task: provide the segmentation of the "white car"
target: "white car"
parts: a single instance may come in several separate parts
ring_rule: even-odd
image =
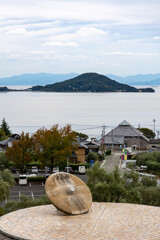
[[[53,167],[53,173],[55,173],[59,172],[59,167],[57,166],[58,167]]]
[[[37,177],[37,175],[35,174],[31,174],[27,175],[27,177]]]
[[[19,185],[27,185],[28,183],[27,179],[27,175],[20,175],[19,178]]]
[[[31,173],[37,174],[38,173],[38,169],[37,166],[32,166]]]
[[[80,174],[85,174],[86,172],[85,166],[79,166],[78,171]]]

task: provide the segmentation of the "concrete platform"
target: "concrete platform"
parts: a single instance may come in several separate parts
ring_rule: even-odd
[[[93,203],[91,210],[89,213],[81,215],[69,216],[57,210],[51,205],[39,206],[20,210],[7,214],[0,218],[0,231],[13,239],[38,240],[110,240],[160,240],[160,208],[156,207],[140,205],[128,204],[104,203]]]

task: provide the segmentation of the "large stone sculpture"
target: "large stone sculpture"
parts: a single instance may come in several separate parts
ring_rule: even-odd
[[[78,214],[82,214],[88,212],[91,207],[92,203],[92,197],[91,193],[89,189],[83,181],[79,178],[75,176],[68,173],[67,173],[59,172],[61,173],[57,173],[50,175],[45,184],[45,190],[50,200],[57,209],[69,214],[75,215]]]

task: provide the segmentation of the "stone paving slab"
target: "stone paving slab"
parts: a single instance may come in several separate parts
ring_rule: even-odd
[[[113,240],[160,240],[160,208],[156,207],[140,205],[128,204],[106,203],[93,203],[90,212],[85,214],[72,216],[71,215],[67,215],[57,210],[51,205],[40,206],[19,210],[0,217],[0,229],[3,233],[7,233],[10,237],[18,239],[41,240]]]

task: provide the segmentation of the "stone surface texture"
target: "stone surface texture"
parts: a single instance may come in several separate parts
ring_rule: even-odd
[[[86,214],[70,216],[59,211],[51,205],[39,206],[20,210],[7,214],[0,218],[0,230],[18,239],[43,240],[109,240],[160,240],[160,208],[156,207],[140,205],[128,204],[104,203],[93,203],[90,211]]]
[[[79,178],[71,174],[67,173],[59,172],[60,173],[55,173],[49,176],[45,184],[45,191],[48,196],[50,200],[56,208],[66,213],[74,215],[77,214],[82,214],[88,212],[91,207],[92,203],[92,196],[90,191],[86,184]]]

